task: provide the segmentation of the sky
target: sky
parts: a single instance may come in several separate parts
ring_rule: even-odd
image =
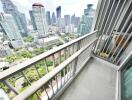
[[[44,6],[46,10],[47,12],[47,10],[51,11],[52,14],[53,10],[55,12],[57,6],[61,6],[62,12],[62,16],[66,14],[73,15],[75,12],[75,15],[81,17],[83,14],[84,9],[87,8],[87,4],[94,4],[94,8],[96,8],[96,7],[98,0],[11,0],[17,7],[20,12],[25,13],[27,18],[29,19],[29,12],[28,14],[29,10],[33,9],[32,8],[32,4],[36,2],[42,3]],[[2,11],[2,6],[0,2],[0,10],[2,13],[3,9]]]

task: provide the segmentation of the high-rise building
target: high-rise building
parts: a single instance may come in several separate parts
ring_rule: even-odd
[[[60,18],[61,18],[61,6],[58,6],[56,9],[57,19]]]
[[[95,11],[92,7],[93,5],[92,4],[88,4],[87,7],[87,9],[84,9],[84,14],[81,19],[81,21],[78,27],[78,33],[79,35],[83,35],[88,33],[91,32],[92,24],[94,16]]]
[[[80,23],[80,17],[75,17],[74,24],[75,27],[78,27]]]
[[[48,33],[48,28],[46,18],[45,9],[43,5],[39,3],[34,3],[32,6],[33,15],[35,20],[35,24],[38,32],[39,33],[39,37],[41,37],[46,36],[44,35]]]
[[[71,24],[73,24],[74,26],[75,22],[75,15],[74,13],[71,17]]]
[[[18,28],[22,36],[27,36],[27,31],[28,33],[27,28],[27,24],[26,19],[24,14],[18,11],[17,7],[10,1],[12,0],[1,0],[3,7],[4,12],[8,14],[11,14],[14,18]]]
[[[48,26],[49,25],[51,25],[51,20],[50,11],[47,11],[46,14],[46,18]]]
[[[70,25],[70,15],[64,15],[65,23],[66,27],[68,25]]]
[[[91,8],[93,7],[93,4],[88,4],[87,7],[87,9],[84,9],[84,15],[87,16],[94,16],[95,12],[95,9]]]
[[[74,26],[75,25],[71,24],[67,26],[65,26],[65,33],[74,33]]]
[[[61,26],[60,23],[61,25],[60,19],[61,21],[61,6],[59,6],[56,8],[56,12],[57,16],[56,14],[57,20],[57,26],[60,27]]]
[[[4,12],[10,14],[8,13],[14,12],[18,9],[17,8],[10,0],[1,0],[3,7]]]
[[[20,30],[22,30],[22,36],[27,36],[28,35],[27,22],[26,17],[24,13],[20,13],[20,19],[22,26],[21,28],[24,28]]]
[[[64,28],[65,26],[65,19],[64,18],[60,18],[60,28]]]
[[[33,14],[33,11],[31,10],[30,9],[29,13],[31,21],[31,23],[33,27],[34,30],[37,30],[37,27],[35,22],[35,18]]]
[[[78,26],[80,22],[80,17],[76,17],[75,14],[71,16],[71,24],[75,26],[75,27],[79,27]]]
[[[11,41],[21,40],[22,42],[22,38],[20,34],[17,26],[16,25],[14,18],[13,19],[12,15],[8,14],[0,13],[0,25],[2,29],[2,30],[8,37],[10,41]]]
[[[52,24],[53,26],[56,22],[56,19],[54,11],[52,14],[52,20],[51,18]]]

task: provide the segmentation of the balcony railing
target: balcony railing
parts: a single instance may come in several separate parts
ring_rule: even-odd
[[[96,33],[99,31],[94,31],[94,32],[87,34],[81,37],[63,45],[56,48],[48,51],[35,57],[15,66],[4,71],[0,73],[0,82],[1,82],[8,87],[10,93],[10,91],[13,91],[15,93],[15,97],[13,97],[13,100],[22,100],[34,98],[39,99],[49,99],[55,97],[57,93],[61,91],[66,85],[67,84],[77,75],[86,63],[90,56],[92,48],[93,50],[93,45],[95,42],[97,38],[96,37]],[[22,88],[27,88],[22,92],[19,91],[14,85],[16,81],[17,80],[22,77],[23,77],[26,82],[29,84]],[[30,79],[27,75],[27,72],[30,70],[35,70],[38,76],[38,79],[34,81]],[[47,72],[46,76],[45,73],[41,74],[40,73],[39,67],[41,67],[46,70],[46,74]],[[52,64],[49,65],[48,62],[49,60]],[[14,79],[13,82],[11,81],[12,77]],[[37,66],[40,65],[42,66]],[[51,69],[52,66],[52,71]],[[35,76],[30,76],[33,77]]]
[[[97,44],[95,49],[94,50],[95,55],[96,55],[99,57],[103,58],[108,61],[117,65],[120,65],[129,53],[130,52],[132,48],[131,49],[132,41],[132,8],[132,1],[130,0],[101,0],[100,4],[100,8],[98,12],[96,24],[95,22],[95,29],[99,30],[100,31],[99,34]]]

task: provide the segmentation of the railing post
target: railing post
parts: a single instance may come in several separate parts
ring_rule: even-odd
[[[16,88],[15,90],[15,86],[14,88],[7,80],[4,80],[3,83],[11,90],[17,95],[19,94],[19,92]]]
[[[47,62],[45,57],[44,62],[45,62],[46,72],[49,73]]]
[[[53,64],[54,69],[56,67],[54,54],[52,56]]]
[[[41,77],[41,76],[38,70],[37,65],[34,65],[36,71],[39,77],[40,79]]]
[[[78,60],[78,56],[75,60],[74,64],[73,65],[73,70],[72,75],[75,75],[76,71],[77,64]],[[81,41],[78,41],[77,52],[80,48]]]
[[[24,73],[23,70],[21,73],[25,79],[29,84],[30,86],[31,84],[31,83],[27,77]]]
[[[75,59],[75,61],[73,65],[73,69],[72,76],[75,75],[77,67],[78,57]]]

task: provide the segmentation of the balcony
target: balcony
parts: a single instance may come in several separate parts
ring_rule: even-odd
[[[9,91],[11,91],[16,94],[15,95],[12,99],[17,100],[21,98],[22,100],[30,98],[30,99],[35,96],[35,98],[40,99],[49,99],[55,97],[56,94],[65,87],[66,84],[70,83],[69,81],[73,80],[76,75],[80,72],[91,57],[91,51],[95,42],[97,39],[96,35],[98,31],[94,31],[94,32],[87,34],[81,37],[63,45],[55,49],[49,50],[49,51],[37,56],[22,63],[21,64],[8,69],[0,73],[0,81],[5,85],[8,87]],[[26,88],[23,92],[15,87],[10,80],[11,78],[15,78],[13,77],[17,77],[14,83],[15,85],[15,83],[18,79],[23,77],[26,82],[28,83],[28,86],[22,88]],[[26,74],[29,69],[29,68],[33,68],[36,72],[38,75],[38,80],[34,81],[30,80],[30,79]],[[38,66],[37,66],[40,62],[44,62],[42,66],[47,72],[47,74],[42,76],[40,73]],[[50,59],[53,63],[53,70],[50,70],[50,68],[47,61]]]
[[[8,69],[0,73],[0,81],[5,85],[8,87],[9,91],[11,91],[15,94],[13,98],[10,99],[17,100],[26,100],[24,99],[33,100],[38,100],[36,99],[47,100],[51,99],[60,100],[82,100],[80,99],[86,100],[90,99],[91,100],[114,100],[119,97],[119,83],[118,85],[119,79],[119,72],[120,66],[115,63],[109,62],[108,58],[98,55],[98,53],[95,53],[96,44],[98,40],[97,36],[99,32],[100,31],[95,31],[93,32],[85,35],[70,42],[58,47],[58,48],[50,50],[44,53],[26,61],[22,63],[21,64]],[[14,82],[18,80],[19,78],[23,77],[26,82],[28,83],[28,87],[23,87],[24,89],[22,92],[10,82],[10,78],[12,78],[13,77],[17,77],[17,78]],[[26,75],[26,70],[27,72],[29,68],[34,68],[34,69],[38,75],[39,78],[37,80],[33,81]],[[41,62],[44,62],[42,66],[45,70],[46,68],[47,74],[45,75],[40,75],[39,67],[36,65]],[[52,64],[53,69],[51,71],[47,61],[49,59],[53,62],[53,66]],[[124,64],[125,60],[122,62],[120,62],[120,65]],[[126,55],[130,57],[130,54]],[[35,76],[30,76],[33,77]]]
[[[116,99],[117,88],[116,90],[117,84],[117,73],[118,66],[102,59],[101,59],[95,55],[93,51],[94,51],[95,44],[97,40],[97,33],[100,31],[95,31],[93,32],[85,35],[81,37],[63,45],[53,50],[51,50],[35,57],[26,61],[19,65],[15,66],[0,73],[0,80],[8,87],[11,92],[12,90],[15,94],[15,96],[11,99],[16,100],[23,100],[27,99],[32,100],[37,99],[48,100],[46,99],[74,100],[78,100],[82,99],[85,100],[89,99],[96,100],[103,100],[101,99],[114,100],[115,97]],[[19,78],[23,77],[26,82],[27,80],[28,86],[23,92],[22,90],[22,92],[12,85],[9,79],[12,77],[17,77],[16,82]],[[27,75],[26,77],[26,71],[30,68],[34,68],[39,78],[34,82],[33,83]],[[43,66],[46,70],[48,74],[41,76],[37,64],[41,62],[45,62]],[[48,59],[52,60],[53,64],[53,70],[50,71],[47,61]]]
[[[56,48],[48,51],[24,62],[19,65],[15,66],[0,73],[0,80],[8,89],[7,94],[12,91],[15,95],[9,99],[18,100],[76,100],[121,100],[121,96],[122,92],[121,89],[122,81],[121,83],[122,74],[120,73],[124,72],[123,68],[132,56],[132,25],[131,21],[132,15],[132,0],[100,0],[98,5],[94,25],[94,31],[76,39],[70,42]],[[21,92],[18,88],[14,86],[13,82],[14,82],[21,78],[24,78],[24,81],[26,81],[26,88],[25,86]],[[26,72],[30,69],[34,70],[38,74],[37,80],[32,80],[29,78],[35,76],[27,76]],[[40,74],[40,70],[38,64],[44,69],[45,69],[46,73]],[[15,77],[15,80],[11,83],[10,79]],[[48,65],[48,60],[49,60],[53,63]],[[126,77],[130,71],[123,75]],[[127,94],[125,98],[129,97]],[[129,99],[122,99],[125,100],[131,100]]]

